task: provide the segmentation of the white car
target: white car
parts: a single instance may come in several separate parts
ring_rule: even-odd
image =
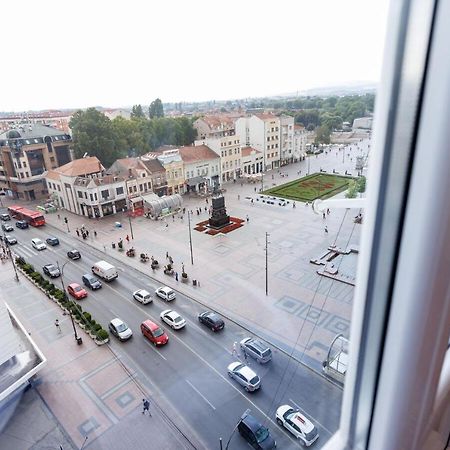
[[[46,244],[40,239],[38,238],[33,238],[31,241],[33,248],[34,248],[39,251],[43,250],[47,248]]]
[[[165,322],[167,324],[173,329],[177,330],[183,328],[186,324],[186,320],[179,314],[176,311],[168,309],[170,310],[165,310],[161,312],[160,316],[161,320]]]
[[[153,299],[152,298],[151,294],[147,291],[143,289],[140,289],[133,292],[133,298],[139,302],[143,304],[147,304],[152,302]]]
[[[155,294],[162,299],[166,301],[171,301],[175,299],[175,292],[170,288],[166,286],[164,286],[157,289],[156,288]]]
[[[117,337],[120,341],[124,341],[130,339],[133,335],[132,331],[125,322],[124,322],[119,318],[114,318],[109,324],[109,329],[111,333]]]
[[[240,362],[233,362],[227,367],[228,374],[231,378],[235,379],[238,383],[242,385],[247,392],[253,392],[261,387],[261,380],[259,376],[249,367],[245,365]]]
[[[283,426],[292,433],[295,437],[303,442],[305,446],[309,447],[317,440],[319,436],[317,428],[302,414],[297,410],[296,410],[289,405],[281,405],[276,412],[276,417],[277,423],[281,426]]]

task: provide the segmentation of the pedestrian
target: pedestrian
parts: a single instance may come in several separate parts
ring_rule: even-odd
[[[208,205],[208,203],[209,201],[207,197],[205,200]]]
[[[251,202],[252,206],[254,202],[253,198],[252,197]]]
[[[293,207],[295,210],[296,206],[295,202],[293,202],[293,203]]]
[[[130,239],[128,233],[126,236],[126,240],[128,244]]]
[[[57,217],[59,221],[60,219],[60,214],[57,214]]]
[[[328,234],[328,229],[326,225],[324,230],[326,234],[327,232]]]
[[[246,215],[246,220],[248,224],[249,221],[249,217],[250,216]]]
[[[173,217],[173,222],[175,222],[175,218],[173,214],[172,219]]]
[[[169,257],[168,251],[166,251],[166,259],[170,258]]]
[[[149,410],[150,404],[149,400],[145,399],[142,400],[143,404],[143,407],[142,414],[145,414],[146,410],[151,418],[151,414]]]
[[[87,236],[89,236],[89,230],[85,230],[86,237]]]
[[[94,230],[94,236],[97,237],[97,232],[98,231]]]
[[[239,357],[238,348],[238,344],[236,341],[233,343],[232,356],[238,357],[237,358]]]
[[[324,211],[323,213],[323,219],[327,218],[326,217],[326,215]]]
[[[248,364],[248,357],[246,351],[245,353],[245,349],[243,352],[243,356],[246,364]]]
[[[238,197],[237,195],[238,198],[238,202],[240,199],[240,195],[238,193]]]
[[[197,279],[197,283],[198,287],[200,287],[200,283]]]
[[[83,232],[82,235],[83,240],[85,240],[87,236],[86,237],[86,233]]]
[[[80,235],[79,229],[77,227],[76,232],[78,238]]]
[[[61,333],[61,329],[60,326],[59,321],[57,318],[55,321],[55,326],[57,330],[58,333]]]
[[[205,206],[204,210],[205,208],[205,212],[207,212],[207,207]]]
[[[167,224],[166,222],[165,228],[168,228],[169,226],[168,222]]]
[[[175,278],[178,283],[178,272],[175,272]]]
[[[256,189],[257,189],[255,185],[254,190],[255,194],[256,193]]]
[[[328,207],[326,212],[328,216],[330,214],[330,210]]]

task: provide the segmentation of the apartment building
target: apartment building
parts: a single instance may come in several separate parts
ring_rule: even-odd
[[[37,123],[26,123],[0,134],[0,189],[13,198],[31,201],[46,198],[48,194],[45,182],[45,172],[52,170],[68,163],[73,159],[69,146],[72,141],[70,136],[61,130]]]
[[[222,115],[208,115],[200,118],[194,121],[193,125],[197,132],[197,139],[202,140],[208,138],[213,138],[211,139],[220,138],[226,136],[231,136],[235,134],[235,119],[238,117],[235,115],[228,115],[224,114]]]
[[[294,117],[287,115],[281,115],[279,119],[280,119],[280,163],[282,166],[294,162]]]
[[[280,118],[271,113],[259,113],[246,117],[238,118],[235,123],[236,134],[240,137],[241,142],[248,147],[250,146],[262,152],[264,161],[263,166],[265,171],[280,167],[281,125]]]
[[[308,138],[312,133],[307,131],[304,126],[295,124],[294,127],[294,134],[293,157],[293,162],[304,160],[306,156],[306,152],[307,148],[306,146],[308,142]]]
[[[241,163],[244,177],[246,175],[254,175],[263,172],[263,156],[262,152],[251,147],[243,147],[241,151],[242,151],[242,156]]]

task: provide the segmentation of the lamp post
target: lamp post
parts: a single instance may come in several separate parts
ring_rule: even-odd
[[[266,296],[268,296],[268,243],[269,245],[268,238],[269,235],[266,231],[265,242],[265,288]]]
[[[130,210],[129,206],[130,202],[128,198],[127,199],[127,206],[126,210],[124,207],[123,211],[124,213],[126,212],[128,216],[130,231],[131,237],[134,241],[134,236],[133,231],[131,219]]]
[[[229,445],[232,438],[239,425],[240,422],[247,417],[250,412],[250,409],[247,409],[243,414],[240,419],[237,423],[233,429],[231,434],[226,444],[225,449],[226,450],[228,450]],[[220,438],[220,449],[222,450],[222,438]]]
[[[61,268],[60,269],[59,263],[57,260],[57,266],[60,272],[61,276],[61,282],[65,298],[67,298],[67,296],[63,279],[63,272],[64,268],[69,261],[67,261],[63,264]],[[69,313],[71,320],[73,328],[75,340],[76,340],[78,344],[81,344],[81,338],[78,337],[75,325],[73,318],[72,311],[69,310]]]
[[[192,266],[194,264],[193,257],[193,249],[192,242],[191,227],[190,216],[190,212],[188,209],[188,220],[189,236],[190,248],[191,262]]]
[[[15,279],[18,283],[19,281],[19,279],[18,274],[14,260],[13,255],[11,251],[9,243],[7,242],[5,232],[3,234],[3,242],[5,243],[7,254],[11,260],[15,274]]]

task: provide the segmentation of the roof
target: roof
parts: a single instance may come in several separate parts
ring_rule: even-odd
[[[201,145],[197,146],[192,146],[180,147],[179,150],[182,159],[185,163],[189,163],[206,160],[218,159],[219,157],[215,152],[205,145]]]
[[[271,113],[258,113],[253,115],[264,121],[273,120],[279,118],[277,116]]]
[[[142,162],[151,173],[154,173],[161,172],[165,173],[165,170],[163,166],[160,161],[156,158],[152,159],[141,159]]]
[[[0,140],[10,139],[17,138],[27,139],[40,138],[47,136],[67,136],[65,133],[58,129],[45,125],[37,123],[24,123],[10,130],[4,132],[0,134]]]
[[[87,175],[104,171],[105,169],[97,157],[93,156],[92,157],[88,157],[74,160],[66,164],[55,169],[54,171],[61,175],[70,176],[78,176]]]
[[[248,156],[250,156],[251,152],[254,151],[257,153],[261,153],[260,151],[252,147],[248,146],[249,147],[244,147],[241,149],[241,153],[243,157]]]
[[[299,124],[295,124],[294,126],[294,130],[301,130],[305,129],[305,127]]]
[[[148,168],[144,165],[141,159],[136,157],[132,158],[125,158],[117,159],[107,171],[107,174],[116,175],[120,175],[128,177],[130,174],[134,177],[139,177],[141,176],[137,169],[143,171],[148,172]]]
[[[57,172],[53,170],[49,170],[51,171],[47,171],[47,175],[46,173],[45,178],[51,179],[54,180],[59,180],[60,178],[60,174]]]
[[[234,127],[234,118],[230,116],[226,115],[211,115],[207,116],[204,116],[197,120],[199,120],[203,121],[210,129],[215,129],[225,127]]]

